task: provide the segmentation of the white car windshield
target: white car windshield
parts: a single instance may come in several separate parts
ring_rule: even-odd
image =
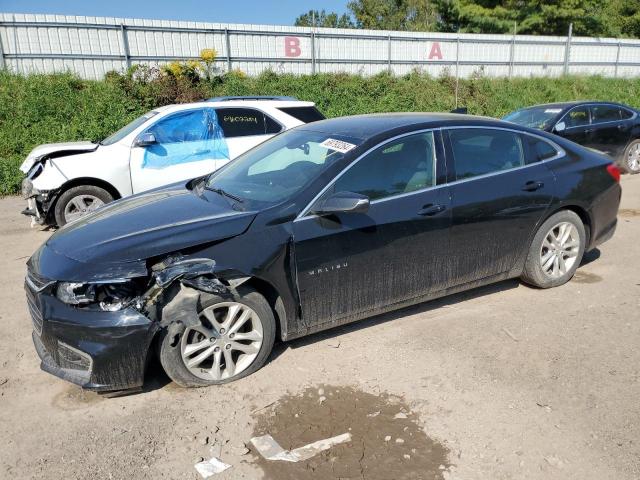
[[[99,142],[99,144],[105,146],[113,144],[121,140],[154,116],[157,115],[158,111],[151,111],[137,118],[114,133],[103,140]]]
[[[250,150],[211,175],[207,181],[208,190],[220,191],[237,198],[253,207],[264,207],[276,204],[291,198],[322,173],[328,167],[344,157],[346,153],[362,143],[361,139],[301,129],[293,129],[278,135]]]

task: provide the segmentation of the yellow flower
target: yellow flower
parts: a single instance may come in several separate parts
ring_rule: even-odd
[[[165,70],[169,73],[176,77],[178,77],[182,75],[183,71],[183,66],[178,62],[171,62],[165,66]]]
[[[214,49],[204,49],[200,51],[200,56],[202,60],[208,63],[215,61],[215,60],[217,56],[217,51]]]

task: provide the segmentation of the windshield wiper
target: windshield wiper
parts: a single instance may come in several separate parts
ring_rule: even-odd
[[[244,201],[242,198],[230,193],[223,190],[224,189],[209,186],[205,186],[205,189],[226,197],[230,198],[239,203],[244,203]]]

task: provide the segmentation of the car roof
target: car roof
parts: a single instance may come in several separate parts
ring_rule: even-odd
[[[154,109],[157,111],[163,111],[171,109],[173,111],[184,110],[193,108],[212,107],[222,108],[223,107],[229,108],[248,107],[252,108],[269,107],[281,108],[298,107],[311,107],[315,106],[314,102],[294,100],[276,100],[235,99],[231,100],[226,100],[218,101],[206,100],[199,102],[180,104],[173,104]]]
[[[564,109],[573,107],[581,105],[614,105],[624,107],[630,109],[634,108],[617,102],[601,101],[579,100],[575,101],[557,102],[542,104],[535,105],[524,107],[517,110],[524,110],[536,108],[557,108]]]
[[[316,131],[324,133],[345,135],[362,139],[366,139],[392,130],[412,127],[431,128],[443,126],[464,125],[468,124],[492,126],[513,126],[513,124],[487,117],[460,114],[444,113],[380,113],[374,114],[347,116],[317,121],[298,128],[305,130]]]

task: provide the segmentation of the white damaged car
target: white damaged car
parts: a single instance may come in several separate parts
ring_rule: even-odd
[[[31,217],[33,223],[61,226],[113,200],[172,183],[206,175],[265,140],[285,130],[324,118],[312,102],[299,101],[291,97],[220,97],[198,103],[174,105],[157,108],[143,115],[100,142],[73,142],[40,145],[32,150],[19,168],[27,175],[22,184],[22,194],[29,204],[22,213]]]

